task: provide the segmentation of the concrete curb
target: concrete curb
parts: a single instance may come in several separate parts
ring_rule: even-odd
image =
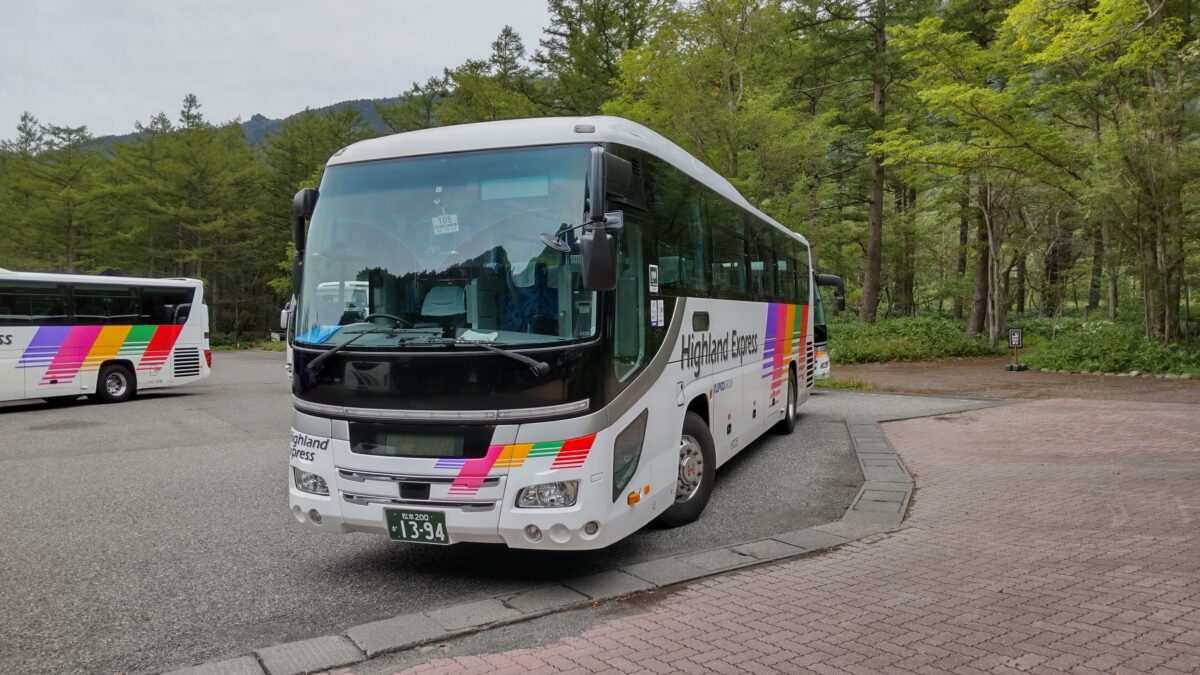
[[[757,565],[834,548],[851,541],[897,528],[903,520],[915,483],[876,422],[845,422],[864,477],[864,484],[840,521],[752,541],[634,564],[618,569],[436,610],[402,615],[349,628],[342,633],[270,646],[247,655],[170,671],[167,675],[300,675],[358,663],[382,654],[392,653],[460,636],[601,602],[610,601]]]

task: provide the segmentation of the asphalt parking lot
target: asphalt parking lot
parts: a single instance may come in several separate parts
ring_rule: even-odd
[[[445,548],[398,544],[373,536],[307,533],[294,524],[286,508],[286,442],[290,419],[290,395],[280,353],[217,353],[213,377],[198,385],[146,395],[118,407],[87,404],[55,409],[40,403],[0,405],[0,464],[5,480],[0,507],[9,520],[0,533],[0,616],[9,638],[0,643],[0,672],[138,671],[166,668],[245,652],[256,647],[333,632],[340,627],[486,596],[672,554],[710,548],[837,520],[858,490],[862,477],[849,444],[843,419],[895,419],[990,405],[971,400],[820,391],[802,408],[802,423],[793,437],[768,436],[753,444],[720,471],[712,501],[700,523],[672,531],[652,527],[602,552],[547,554],[468,544]]]

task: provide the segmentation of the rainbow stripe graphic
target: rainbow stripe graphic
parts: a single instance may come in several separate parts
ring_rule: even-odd
[[[164,366],[182,330],[182,325],[109,325],[105,326],[41,326],[17,363],[17,368],[46,368],[40,385],[71,383],[80,372],[96,372],[104,362],[118,358],[133,362],[137,371],[157,371]]]
[[[771,379],[771,399],[779,398],[782,385],[786,378],[788,366],[794,357],[806,358],[804,348],[809,309],[807,305],[771,303],[768,308],[765,334],[767,338],[763,353],[763,371],[762,379]]]
[[[551,469],[577,468],[582,467],[594,443],[595,434],[563,441],[490,446],[485,457],[470,459],[438,459],[434,467],[440,469],[458,469],[459,473],[449,489],[450,495],[467,496],[474,495],[493,468],[518,468],[523,467],[527,458],[553,458]]]

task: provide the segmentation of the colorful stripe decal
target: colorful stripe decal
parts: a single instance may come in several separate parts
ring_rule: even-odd
[[[137,370],[158,370],[164,365],[183,327],[182,325],[163,325],[158,327],[137,366]]]
[[[117,358],[129,359],[137,364],[136,369],[140,371],[156,371],[164,366],[183,329],[183,325],[104,325],[85,326],[41,326],[18,361],[17,368],[47,368],[39,384],[63,384],[72,382],[80,372],[95,372],[104,362]]]
[[[438,459],[434,467],[440,469],[458,469],[459,473],[449,489],[449,494],[459,496],[474,495],[493,468],[521,468],[529,458],[554,458],[551,469],[575,468],[582,467],[594,443],[596,433],[586,436],[563,441],[489,446],[486,457],[471,459]]]
[[[786,379],[788,366],[796,356],[802,361],[807,358],[803,347],[807,337],[808,305],[799,306],[790,304],[772,303],[768,307],[765,335],[769,336],[769,342],[763,349],[762,379],[770,379],[772,400],[780,398],[782,391],[782,385]]]
[[[51,363],[47,368],[41,380],[41,384],[60,383],[71,383],[78,372],[85,358],[101,331],[102,326],[74,326],[70,330]]]

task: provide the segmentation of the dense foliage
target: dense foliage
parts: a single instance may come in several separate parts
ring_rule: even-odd
[[[374,120],[393,132],[475,121],[546,115],[609,113],[644,122],[677,142],[728,177],[755,205],[812,239],[818,268],[847,278],[851,302],[863,321],[930,313],[953,318],[888,321],[891,354],[907,354],[914,341],[934,341],[953,354],[983,353],[1002,336],[1010,311],[1053,318],[1078,311],[1089,323],[1062,323],[1059,332],[1076,332],[1082,349],[1099,317],[1117,321],[1111,330],[1167,345],[1196,333],[1190,289],[1200,269],[1200,92],[1197,0],[549,0],[551,22],[532,53],[510,27],[495,38],[490,58],[469,61],[413,86],[365,119],[360,106],[294,115],[258,145],[249,144],[239,122],[212,124],[189,94],[176,121],[160,113],[119,143],[98,145],[84,128],[61,127],[24,115],[0,156],[0,266],[17,269],[199,276],[208,283],[216,333],[264,335],[289,288],[286,276],[290,199],[296,188],[317,183],[324,160],[338,148],[377,133]],[[856,361],[851,344],[877,328],[843,325],[844,357]]]

